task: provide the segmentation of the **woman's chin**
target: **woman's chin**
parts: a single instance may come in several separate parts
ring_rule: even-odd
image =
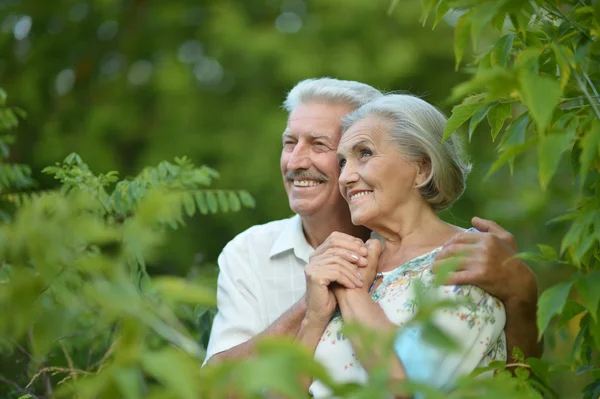
[[[351,215],[351,219],[353,224],[357,226],[367,226],[368,228],[367,224],[369,220],[369,218],[359,214],[360,215]]]

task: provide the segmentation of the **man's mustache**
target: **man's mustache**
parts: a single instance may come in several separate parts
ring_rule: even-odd
[[[317,173],[308,171],[287,171],[285,175],[286,179],[291,180],[301,180],[299,179],[314,180],[324,182],[329,181],[329,178],[325,175],[321,173]]]

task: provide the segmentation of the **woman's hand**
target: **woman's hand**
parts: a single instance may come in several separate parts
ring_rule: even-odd
[[[313,322],[325,323],[329,322],[337,304],[335,297],[330,289],[330,285],[336,283],[344,287],[352,289],[365,286],[363,277],[358,267],[364,268],[368,264],[366,256],[368,251],[365,245],[361,240],[346,234],[334,232],[327,239],[312,255],[309,263],[305,268],[305,273],[307,286],[306,299],[307,308],[306,319]]]
[[[364,282],[363,286],[357,289],[368,292],[375,279],[379,262],[380,255],[383,248],[383,245],[379,239],[369,239],[366,243],[368,249],[367,260],[367,265],[363,268],[361,270]],[[335,283],[332,287],[333,292],[339,302],[341,296],[348,290],[348,288]]]

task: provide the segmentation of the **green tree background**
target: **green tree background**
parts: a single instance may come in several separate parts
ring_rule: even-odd
[[[10,161],[29,164],[41,190],[57,184],[40,170],[72,152],[78,152],[96,174],[118,169],[124,176],[137,174],[143,166],[186,154],[195,164],[205,164],[218,170],[221,177],[215,186],[247,189],[256,199],[256,208],[238,213],[227,213],[187,220],[188,228],[175,231],[149,268],[150,273],[185,275],[214,272],[216,257],[225,243],[249,226],[291,215],[279,173],[280,135],[285,127],[286,113],[279,107],[287,91],[301,79],[324,76],[363,81],[383,90],[409,90],[450,113],[451,103],[447,101],[453,87],[467,76],[454,68],[453,39],[456,15],[443,19],[435,30],[421,24],[421,2],[413,0],[402,1],[389,14],[390,0],[247,0],[191,1],[113,0],[79,1],[0,0],[0,85],[10,94],[11,104],[26,110],[28,118],[20,124]],[[467,147],[474,165],[466,194],[443,218],[466,227],[472,215],[496,220],[513,233],[522,251],[536,251],[537,242],[559,246],[567,226],[545,225],[546,221],[564,212],[573,203],[572,168],[568,158],[562,159],[556,174],[545,192],[539,187],[535,149],[516,159],[512,176],[507,166],[488,178],[484,178],[496,156],[487,125],[481,123]],[[552,285],[569,272],[550,264],[532,264],[542,287]],[[561,350],[553,351],[555,336],[547,335],[548,356],[563,356]],[[484,31],[478,46],[489,45]],[[565,395],[572,385],[564,383]]]

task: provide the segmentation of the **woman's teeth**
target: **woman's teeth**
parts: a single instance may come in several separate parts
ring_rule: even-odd
[[[371,193],[370,191],[364,191],[362,192],[361,192],[354,194],[349,198],[352,200],[354,200],[355,199]]]

